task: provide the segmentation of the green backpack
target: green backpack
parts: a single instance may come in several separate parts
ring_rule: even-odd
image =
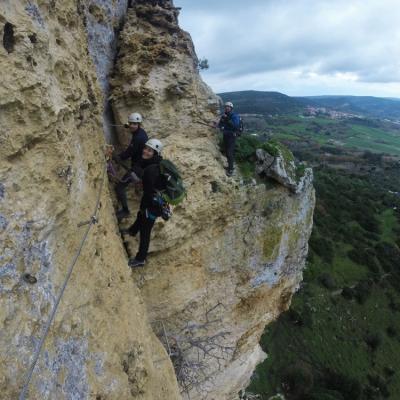
[[[165,188],[161,192],[162,196],[166,202],[170,204],[175,205],[179,204],[186,196],[186,190],[184,186],[183,181],[177,168],[171,161],[163,159],[160,163],[160,171],[165,183]]]

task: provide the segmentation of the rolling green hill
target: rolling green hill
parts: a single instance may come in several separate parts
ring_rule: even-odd
[[[265,115],[286,114],[301,112],[305,106],[304,102],[278,92],[248,91],[242,91],[238,92],[234,92],[220,93],[219,95],[223,100],[224,102],[229,101],[233,102],[236,110],[241,113],[261,114]]]
[[[400,120],[400,99],[382,98],[367,96],[323,96],[291,97],[278,92],[260,91],[241,91],[221,93],[219,95],[224,101],[231,101],[235,104],[235,108],[241,113],[259,114],[266,115],[284,115],[303,112],[307,106],[318,107],[324,107],[333,110],[374,118]]]

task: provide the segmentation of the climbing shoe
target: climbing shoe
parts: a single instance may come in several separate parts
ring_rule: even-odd
[[[121,220],[130,216],[130,214],[129,210],[123,209],[121,209],[117,211],[116,214],[118,221],[122,221]]]
[[[145,265],[145,261],[144,260],[142,261],[135,258],[131,258],[128,263],[129,267],[133,268],[137,268],[142,267]]]

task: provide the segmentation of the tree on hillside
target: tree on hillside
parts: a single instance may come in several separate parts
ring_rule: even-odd
[[[198,61],[198,69],[201,70],[209,69],[209,64],[208,59],[204,58]]]

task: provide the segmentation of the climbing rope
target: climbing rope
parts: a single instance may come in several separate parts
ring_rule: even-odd
[[[100,204],[101,195],[103,190],[105,174],[107,169],[107,165],[105,162],[101,182],[93,215],[91,216],[90,220],[84,223],[78,224],[78,227],[87,224],[88,226],[83,236],[79,247],[70,265],[65,279],[52,311],[46,323],[39,343],[35,352],[34,357],[29,370],[26,376],[24,385],[19,397],[19,400],[25,400],[29,385],[31,381],[33,373],[42,349],[58,307],[67,285],[71,275],[80,255],[91,228],[98,220],[97,216]]]

